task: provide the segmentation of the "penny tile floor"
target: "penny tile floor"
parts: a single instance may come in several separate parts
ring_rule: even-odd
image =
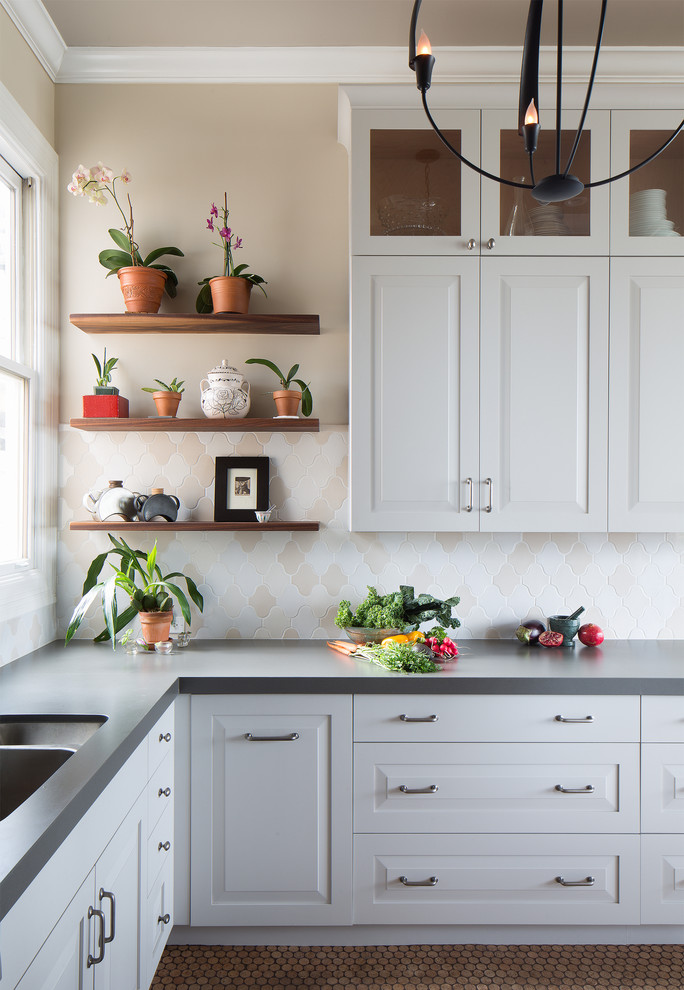
[[[169,987],[179,990],[219,987],[233,990],[264,987],[297,990],[310,987],[343,988],[361,987],[365,990],[439,990],[452,987],[458,990],[603,990],[684,990],[684,947],[671,945],[599,946],[548,945],[544,946],[500,946],[478,945],[444,946],[421,945],[399,946],[294,947],[272,946],[168,946],[162,956],[151,990]]]

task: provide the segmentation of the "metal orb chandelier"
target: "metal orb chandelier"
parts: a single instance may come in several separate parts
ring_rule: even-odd
[[[423,31],[416,41],[417,22],[422,0],[415,0],[410,23],[409,50],[409,66],[416,72],[416,81],[427,118],[440,140],[462,163],[482,176],[504,185],[527,189],[536,200],[542,203],[561,202],[574,198],[586,188],[598,187],[626,177],[651,162],[671,144],[684,127],[684,120],[660,147],[638,164],[616,175],[592,182],[583,182],[570,172],[580,141],[588,110],[597,69],[608,0],[602,0],[597,36],[585,100],[576,134],[568,157],[563,165],[561,158],[563,27],[563,0],[557,0],[558,11],[556,56],[555,173],[536,181],[534,171],[534,159],[540,127],[539,120],[539,55],[543,0],[530,0],[522,59],[518,116],[518,131],[529,159],[531,185],[492,174],[471,162],[453,147],[438,127],[428,107],[426,93],[430,87],[435,58],[432,54],[429,40]]]

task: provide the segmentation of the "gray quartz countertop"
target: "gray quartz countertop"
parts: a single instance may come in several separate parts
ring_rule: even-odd
[[[4,916],[178,693],[304,693],[631,694],[684,695],[684,641],[613,641],[596,648],[553,649],[520,647],[516,642],[493,640],[460,640],[460,658],[435,674],[392,673],[369,663],[332,652],[323,641],[199,640],[169,656],[150,654],[127,656],[120,650],[83,641],[74,642],[66,649],[57,642],[0,669],[0,714],[98,714],[107,716],[107,722],[53,776],[17,810],[0,823],[0,915]]]

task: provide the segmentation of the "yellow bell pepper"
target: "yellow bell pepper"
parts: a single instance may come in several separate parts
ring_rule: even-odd
[[[405,634],[398,634],[393,636],[388,637],[381,641],[381,646],[384,647],[389,645],[393,643],[409,643],[409,636]]]
[[[417,630],[408,634],[407,639],[408,643],[424,642],[426,637],[421,631]]]

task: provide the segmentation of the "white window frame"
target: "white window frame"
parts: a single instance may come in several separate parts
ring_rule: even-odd
[[[10,574],[0,575],[0,622],[56,604],[56,588],[58,465],[57,445],[58,425],[58,374],[59,360],[57,250],[58,157],[55,151],[4,85],[0,84],[0,154],[22,175],[31,178],[30,194],[24,197],[29,212],[24,245],[30,282],[23,287],[29,304],[25,315],[28,322],[26,350],[18,355],[19,364],[30,366],[29,440],[27,469],[29,498],[28,510],[29,522],[27,560]]]

